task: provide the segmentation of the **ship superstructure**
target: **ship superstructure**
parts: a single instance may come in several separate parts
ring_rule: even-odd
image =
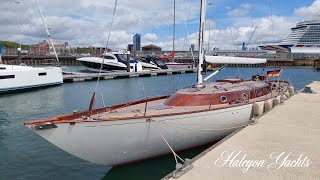
[[[293,47],[294,49],[301,48],[301,49],[308,48],[315,48],[320,47],[320,14],[313,19],[315,20],[298,22],[295,27],[291,28],[292,31],[290,35],[280,43],[276,44],[271,44],[258,46],[263,50],[277,50],[288,51],[292,49]]]

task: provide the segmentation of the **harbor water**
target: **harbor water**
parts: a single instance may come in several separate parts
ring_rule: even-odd
[[[0,94],[0,179],[99,179],[158,179],[164,176],[173,170],[175,166],[173,156],[168,156],[155,159],[149,160],[126,166],[114,168],[110,171],[111,167],[102,166],[90,163],[73,156],[61,150],[40,137],[24,126],[23,122],[37,119],[65,114],[88,109],[90,98],[97,84],[94,80],[88,82],[66,83],[59,86],[6,94]],[[162,76],[145,77],[122,79],[103,80],[99,81],[95,107],[107,106],[132,101],[143,98],[169,94],[178,89],[195,84],[196,80],[196,73],[191,74],[182,74]],[[310,68],[284,68],[281,79],[289,81],[296,89],[300,89],[313,80],[320,80],[320,71],[316,71]],[[226,68],[211,80],[226,78],[233,78],[237,76],[247,79],[253,74],[265,74],[268,69],[256,68]],[[191,158],[206,148],[206,146],[181,153],[183,157]],[[80,67],[71,67],[69,71],[78,71]],[[94,141],[96,137],[89,137]]]

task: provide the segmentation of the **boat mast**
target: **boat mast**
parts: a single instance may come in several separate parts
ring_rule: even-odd
[[[36,4],[42,19],[43,23],[45,27],[46,32],[49,39],[49,43],[50,43],[53,49],[57,62],[59,63],[58,55],[57,55],[52,39],[48,28],[43,16],[42,12],[40,8],[37,0],[35,0]]]
[[[4,63],[2,61],[2,44],[0,40],[0,64]]]
[[[175,59],[174,53],[175,51],[175,7],[176,1],[174,0],[174,12],[173,17],[174,21],[173,26],[173,55],[172,60],[174,63]]]
[[[198,87],[201,87],[203,83],[203,78],[201,73],[202,71],[202,67],[204,60],[204,52],[203,45],[204,39],[203,41],[204,26],[205,16],[206,0],[201,0],[200,16],[199,33],[199,47],[198,52],[199,61],[198,65],[197,84]]]

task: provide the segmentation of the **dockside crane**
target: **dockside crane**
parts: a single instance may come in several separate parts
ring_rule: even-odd
[[[253,30],[249,39],[246,44],[244,41],[243,43],[242,50],[247,50],[248,49],[247,45],[250,45],[251,42],[254,34],[255,33],[257,28],[259,27],[257,26],[255,26],[254,30]]]

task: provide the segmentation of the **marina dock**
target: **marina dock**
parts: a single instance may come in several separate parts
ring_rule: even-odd
[[[252,124],[231,134],[191,160],[194,167],[177,179],[183,180],[204,179],[303,179],[320,179],[320,145],[319,141],[320,133],[320,82],[314,82],[308,85],[315,93],[308,93],[300,92],[294,95],[259,118]],[[163,179],[173,179],[172,173],[167,176]]]
[[[115,79],[125,78],[138,77],[146,77],[155,76],[168,75],[177,74],[194,73],[198,70],[194,69],[167,69],[165,70],[144,71],[138,72],[119,72],[101,73],[100,79],[102,80]],[[64,82],[75,82],[86,81],[97,80],[99,75],[99,73],[82,73],[68,72],[64,72],[63,78]],[[208,69],[208,71],[212,71],[214,69]]]

